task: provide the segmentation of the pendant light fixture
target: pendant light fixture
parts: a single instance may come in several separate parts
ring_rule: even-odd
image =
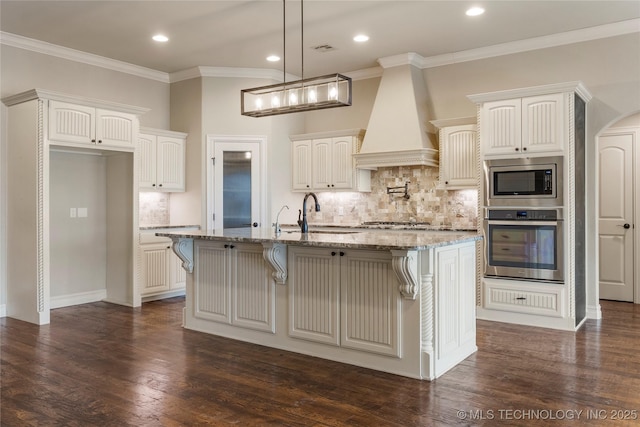
[[[253,117],[260,117],[346,106],[350,106],[352,99],[351,93],[352,89],[352,82],[350,78],[338,73],[304,79],[304,51],[303,0],[300,1],[301,5],[301,80],[286,82],[286,0],[283,0],[283,83],[241,90],[241,115]]]

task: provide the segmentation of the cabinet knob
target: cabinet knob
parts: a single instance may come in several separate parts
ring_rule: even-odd
[[[151,185],[154,187],[157,185],[155,183]]]
[[[340,255],[341,257],[345,255],[345,252],[342,252],[341,250]]]
[[[229,246],[232,250],[235,246],[233,245],[229,245]]]
[[[519,148],[515,148],[515,151],[519,151]]]
[[[525,151],[528,149],[525,147],[524,146],[522,150]]]
[[[334,187],[334,184],[331,184],[331,187]]]
[[[229,246],[230,245],[226,244],[225,243],[224,248],[229,248]]]
[[[98,140],[98,143],[102,143],[102,140]]]
[[[310,188],[310,186],[308,185],[306,185],[306,188]]]
[[[331,256],[336,256],[336,252],[331,252]]]
[[[448,181],[445,181],[445,184],[448,184]]]
[[[171,247],[172,246],[167,246],[167,249],[170,249]]]
[[[159,187],[162,187],[162,184],[159,184]]]
[[[330,187],[329,183],[328,185],[327,183],[327,187]]]

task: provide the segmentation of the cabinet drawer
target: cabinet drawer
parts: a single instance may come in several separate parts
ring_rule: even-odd
[[[495,282],[483,280],[485,301],[485,308],[490,309],[556,317],[563,317],[563,299],[564,295],[562,285],[535,283],[528,284]]]

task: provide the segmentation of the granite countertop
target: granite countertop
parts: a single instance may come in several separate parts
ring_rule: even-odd
[[[483,238],[475,232],[461,231],[436,232],[424,231],[417,232],[399,230],[392,233],[381,233],[377,231],[371,231],[354,229],[346,231],[318,230],[305,234],[292,230],[283,230],[281,234],[276,237],[273,228],[241,228],[237,229],[209,230],[164,232],[156,233],[157,236],[175,238],[189,238],[205,240],[232,242],[263,243],[281,243],[290,245],[347,248],[373,249],[380,250],[420,250],[466,242],[476,241]]]
[[[477,232],[477,228],[459,228],[447,225],[432,225],[428,223],[418,222],[399,222],[374,221],[353,225],[319,224],[317,223],[309,224],[309,228],[332,229],[374,230],[401,230],[440,231],[463,232]],[[299,229],[298,224],[281,224],[281,229]]]

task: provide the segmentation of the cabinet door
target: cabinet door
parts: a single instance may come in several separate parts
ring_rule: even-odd
[[[320,139],[312,140],[312,174],[313,178],[312,183],[313,188],[318,190],[331,189],[333,183],[332,180],[332,146],[333,142],[331,138],[324,138]]]
[[[521,99],[515,99],[513,100],[504,100],[484,103],[481,112],[481,150],[484,155],[516,154],[521,152]]]
[[[139,172],[139,186],[140,190],[156,190],[156,135],[139,134],[138,140],[139,144],[139,157],[140,161]]]
[[[347,136],[348,137],[332,138],[331,157],[331,165],[332,169],[331,174],[331,187],[339,189],[350,189],[353,187],[354,161],[352,156],[353,152],[353,137]]]
[[[185,289],[186,285],[186,270],[182,266],[182,260],[176,255],[171,250],[169,257],[170,258],[169,262],[172,270],[171,273],[171,278],[170,286],[171,290],[176,290]]]
[[[53,141],[92,144],[95,137],[95,132],[96,120],[95,116],[96,108],[55,101],[49,101],[49,139]]]
[[[134,138],[137,132],[137,126],[136,128],[137,119],[134,115],[130,114],[99,109],[96,109],[96,143],[102,145],[122,147],[134,147]]]
[[[311,160],[312,152],[310,140],[306,140],[302,141],[294,141],[292,144],[292,190],[298,190],[307,191],[311,189],[312,179],[312,167]]]
[[[338,346],[340,341],[339,336],[339,256],[337,252],[324,248],[311,248],[288,246],[288,263],[289,267],[288,290],[289,317],[288,321],[289,335],[293,337]]]
[[[560,93],[541,96],[527,97],[522,99],[522,151],[529,153],[540,153],[538,152],[551,153],[555,152],[562,153],[565,139],[565,119],[564,94]]]
[[[185,191],[185,145],[184,140],[172,137],[157,136],[156,154],[157,164],[156,168],[157,186],[158,190],[173,191]]]
[[[477,184],[476,149],[476,129],[475,125],[467,125],[463,126],[455,126],[442,129],[440,133],[440,179],[442,184],[448,188],[475,188]]]
[[[171,280],[169,260],[170,250],[170,243],[162,244],[155,244],[141,245],[142,257],[142,272],[143,272],[141,293],[143,296],[170,290],[170,284]]]
[[[194,283],[193,305],[194,317],[227,324],[231,324],[231,292],[229,252],[229,248],[220,242],[211,242],[196,240],[194,244]]]
[[[343,251],[345,255],[340,257],[340,268],[341,346],[388,356],[401,357],[400,340],[402,325],[402,301],[398,282],[392,267],[391,252],[356,250]]]
[[[275,283],[272,278],[270,270],[264,259],[262,245],[239,244],[233,243],[234,248],[230,251],[233,258],[232,265],[232,293],[233,316],[232,323],[236,326],[275,333]]]

